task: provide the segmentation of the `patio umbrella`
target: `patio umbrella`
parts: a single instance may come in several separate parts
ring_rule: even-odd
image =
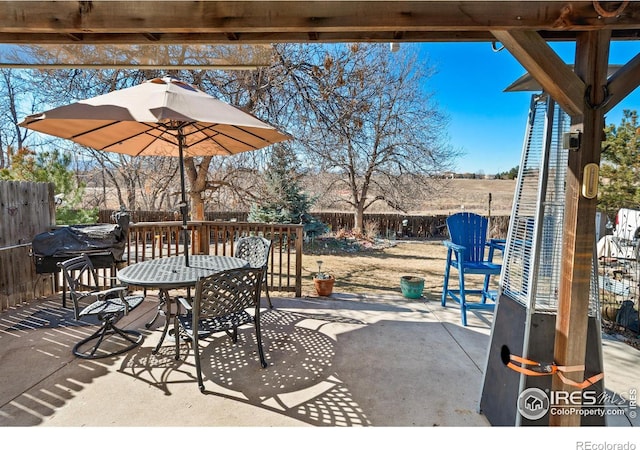
[[[181,199],[185,264],[190,265],[188,260],[186,198],[184,167],[184,157],[212,155],[228,155],[259,149],[280,141],[288,140],[289,136],[250,115],[201,91],[188,83],[167,77],[148,80],[144,83],[26,117],[20,126],[73,141],[98,150],[120,153],[133,156],[178,156],[180,161]]]

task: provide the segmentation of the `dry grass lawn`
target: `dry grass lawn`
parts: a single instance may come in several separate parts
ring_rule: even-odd
[[[306,250],[303,256],[303,295],[315,296],[312,279],[314,273],[318,270],[316,261],[322,260],[322,270],[331,274],[336,278],[334,292],[380,294],[400,293],[400,278],[405,275],[419,276],[425,278],[424,299],[431,301],[440,301],[446,256],[446,249],[440,239],[423,241],[392,241],[388,246],[381,248],[372,248],[349,252],[329,253],[323,249],[323,243],[316,243],[315,250]],[[482,281],[481,277],[468,277],[466,281],[471,281],[470,286]],[[452,273],[451,286],[457,286],[457,271]],[[476,283],[472,282],[477,278]]]
[[[357,293],[400,293],[400,276],[408,275],[425,277],[425,288],[423,294],[427,300],[439,301],[442,289],[446,251],[441,239],[433,239],[425,241],[392,241],[389,246],[346,251],[337,250],[329,244],[327,249],[321,240],[312,247],[306,246],[303,256],[303,295],[315,296],[312,277],[318,269],[317,260],[323,260],[322,270],[330,273],[336,277],[334,292]],[[452,179],[445,180],[438,196],[425,196],[419,211],[411,211],[412,214],[449,215],[463,210],[486,215],[490,212],[492,216],[510,216],[516,184],[515,180]],[[471,277],[470,281],[477,279],[481,281],[481,277]]]

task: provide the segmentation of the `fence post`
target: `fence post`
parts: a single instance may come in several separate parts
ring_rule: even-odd
[[[296,234],[296,239],[295,243],[296,255],[295,280],[295,297],[302,297],[302,261],[303,239],[303,233],[302,226]]]

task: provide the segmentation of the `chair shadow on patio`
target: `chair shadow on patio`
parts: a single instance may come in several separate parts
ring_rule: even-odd
[[[321,331],[324,326],[337,322],[364,325],[359,321],[329,314],[300,313],[277,309],[264,312],[261,316],[263,343],[268,366],[265,370],[260,367],[254,333],[249,325],[239,330],[237,343],[233,343],[224,333],[209,339],[207,345],[202,347],[202,368],[206,394],[217,395],[270,410],[316,426],[369,426],[370,422],[347,388],[335,375],[336,340]],[[167,395],[171,395],[171,385],[177,383],[193,383],[193,390],[197,389],[193,350],[188,343],[181,344],[181,360],[175,361],[173,343],[162,346],[158,354],[152,355],[150,347],[143,347],[127,354],[121,365],[119,372],[135,377],[162,391]]]
[[[71,363],[76,360],[71,351],[74,344],[80,339],[91,334],[100,323],[96,318],[86,317],[76,320],[72,309],[62,307],[58,296],[35,300],[30,304],[0,314],[0,360],[2,364],[4,382],[0,388],[0,426],[32,426],[42,423],[43,419],[54,414],[57,409],[65,406],[84,390],[85,386],[104,376],[108,375],[110,366],[116,362],[117,357],[105,358],[98,362],[86,361],[76,370]]]

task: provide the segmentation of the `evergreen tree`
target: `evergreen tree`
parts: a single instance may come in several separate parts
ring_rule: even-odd
[[[20,148],[12,158],[10,167],[0,169],[0,180],[28,181],[39,182],[52,182],[55,186],[55,194],[61,194],[64,203],[56,208],[56,224],[70,224],[93,223],[97,220],[98,212],[97,208],[89,210],[76,210],[77,205],[81,203],[84,192],[85,185],[76,181],[75,173],[69,167],[72,161],[70,153],[62,153],[57,150],[37,153],[25,148]]]
[[[297,171],[298,161],[295,154],[286,145],[276,145],[272,150],[265,174],[265,186],[260,201],[252,206],[249,215],[249,221],[272,223],[301,223],[309,213],[312,202],[302,188],[300,182],[302,174]]]
[[[494,176],[498,179],[502,179],[511,180],[516,179],[519,171],[519,166],[514,167],[508,171],[498,173]]]
[[[613,123],[605,128],[606,140],[601,156],[601,162],[599,206],[603,210],[614,214],[620,208],[631,208],[638,209],[640,205],[640,152],[640,127],[638,123],[638,116],[636,111],[624,110],[620,125],[616,127]]]

